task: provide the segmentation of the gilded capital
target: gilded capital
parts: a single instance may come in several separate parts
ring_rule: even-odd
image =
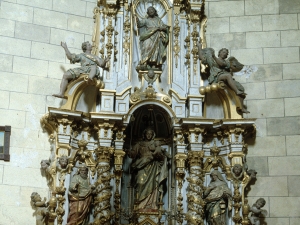
[[[111,158],[111,156],[114,152],[114,148],[110,147],[105,147],[102,146],[98,147],[95,151],[95,153],[97,157],[97,162],[99,163],[104,162],[109,163],[109,162]]]

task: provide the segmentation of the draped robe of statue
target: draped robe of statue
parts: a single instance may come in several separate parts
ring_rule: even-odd
[[[140,34],[140,47],[141,57],[140,64],[149,66],[160,67],[163,63],[166,56],[169,37],[169,32],[168,28],[157,15],[153,17],[149,17],[145,19],[138,21],[138,26]],[[159,31],[160,26],[166,28],[166,31]]]
[[[73,78],[77,78],[78,77],[82,74],[85,73],[90,73],[91,69],[92,66],[96,67],[96,70],[95,75],[98,79],[100,75],[100,71],[98,67],[97,62],[98,61],[102,64],[104,60],[92,54],[81,53],[79,54],[72,54],[72,57],[70,61],[72,64],[79,63],[81,64],[81,67],[73,68],[68,70],[72,75]]]
[[[133,163],[131,165],[134,174],[133,183],[135,190],[135,203],[137,206],[139,211],[144,211],[149,212],[158,210],[158,203],[163,192],[162,187],[162,183],[167,177],[167,158],[164,154],[164,152],[161,147],[160,142],[153,140],[139,141],[133,148],[130,154],[133,159]]]
[[[91,194],[91,190],[88,178],[87,179],[83,178],[79,175],[73,175],[75,176],[71,179],[70,190],[72,190],[75,188],[79,191],[77,192],[69,192],[69,207],[70,209],[67,222],[67,225],[79,225],[84,224],[85,221],[89,212],[90,207],[92,198]]]
[[[209,225],[226,225],[226,209],[231,210],[231,191],[228,187],[221,174],[219,171],[214,171],[211,173],[211,177],[215,176],[207,188],[204,193],[204,198],[206,203],[205,210],[206,219]]]

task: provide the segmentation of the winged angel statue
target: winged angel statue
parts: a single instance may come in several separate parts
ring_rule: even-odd
[[[208,78],[209,84],[216,83],[222,81],[228,85],[236,94],[238,96],[243,107],[241,110],[242,113],[249,113],[244,106],[243,102],[246,96],[245,90],[243,86],[237,81],[232,77],[234,72],[238,72],[243,70],[244,65],[238,62],[236,58],[231,56],[227,59],[229,51],[225,47],[218,51],[218,57],[215,56],[215,52],[213,48],[206,48],[202,49],[201,41],[198,43],[199,57],[203,64],[208,65],[210,72],[210,74]]]

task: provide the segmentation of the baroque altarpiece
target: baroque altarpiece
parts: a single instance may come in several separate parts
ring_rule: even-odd
[[[250,208],[247,198],[247,188],[255,178],[255,168],[247,168],[247,137],[255,136],[255,119],[244,119],[243,114],[248,113],[243,104],[245,94],[242,86],[232,78],[234,72],[241,70],[243,66],[233,56],[227,59],[228,50],[224,48],[215,53],[214,49],[206,47],[205,30],[207,19],[204,13],[204,0],[171,1],[167,0],[145,0],[127,1],[99,0],[94,7],[94,27],[91,44],[87,42],[82,45],[83,53],[76,55],[69,52],[66,42],[61,44],[72,63],[81,62],[81,67],[67,71],[63,76],[60,93],[53,96],[63,98],[61,107],[57,108],[49,107],[49,112],[41,118],[41,124],[49,136],[51,149],[49,159],[41,160],[41,174],[47,179],[50,195],[49,200],[42,200],[38,193],[32,193],[31,202],[36,212],[37,224],[90,224],[94,225],[125,224],[150,225],[155,224],[205,224],[210,225],[255,224],[263,205],[263,198]]]

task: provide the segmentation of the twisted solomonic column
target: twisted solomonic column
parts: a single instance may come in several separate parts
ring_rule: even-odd
[[[112,188],[110,184],[111,178],[114,176],[110,172],[110,163],[111,157],[114,153],[114,149],[110,147],[101,147],[101,146],[95,150],[95,152],[97,159],[97,180],[95,184],[96,188],[95,187],[96,195],[94,202],[95,206],[94,215],[94,221],[91,225],[110,225],[110,222],[113,215],[111,211],[111,203],[110,203]]]
[[[202,165],[204,155],[204,151],[189,151],[188,156],[189,173],[189,177],[187,178],[188,184],[188,191],[187,195],[188,201],[188,210],[186,214],[186,219],[188,223],[188,224],[199,225],[200,225],[204,224],[203,220],[204,216],[204,206],[205,204],[202,197],[203,195],[204,188],[203,183],[203,179],[202,172],[203,174]]]

